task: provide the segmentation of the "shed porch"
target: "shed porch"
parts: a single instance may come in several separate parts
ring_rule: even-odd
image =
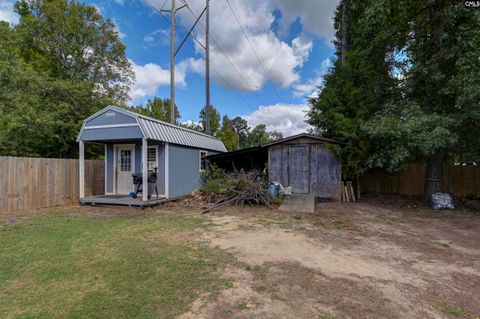
[[[123,109],[113,106],[108,106],[85,120],[77,138],[79,145],[79,190],[80,204],[111,204],[133,206],[148,206],[189,194],[201,185],[201,172],[206,166],[206,156],[227,151],[221,140],[211,136],[148,117]],[[89,143],[103,144],[105,148],[105,190],[104,195],[86,197],[84,192],[85,178],[84,170],[85,154],[84,146]],[[139,188],[143,189],[136,199],[131,197],[132,193],[138,193]]]
[[[159,196],[158,198],[154,196],[144,202],[141,197],[133,198],[129,196],[123,195],[100,195],[98,196],[92,196],[88,197],[80,198],[80,203],[86,205],[117,205],[133,207],[147,207],[159,204],[169,200],[164,196]]]

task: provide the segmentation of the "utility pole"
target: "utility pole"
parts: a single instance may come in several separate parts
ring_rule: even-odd
[[[175,82],[174,84],[175,78],[175,25],[176,5],[175,0],[171,0],[171,31],[170,54],[170,104],[171,102],[170,111],[170,120],[172,124],[175,124]]]
[[[209,32],[209,1],[211,0],[206,0],[206,25],[205,29],[206,33],[205,44],[206,56],[205,54],[206,61],[205,70],[206,92],[206,104],[205,109],[206,117],[206,126],[205,128],[206,134],[211,134],[210,119],[211,104],[210,101],[210,67]]]
[[[170,120],[172,124],[175,124],[176,107],[175,106],[175,57],[182,47],[190,35],[202,16],[208,9],[208,0],[207,1],[207,6],[197,18],[197,19],[184,38],[177,49],[175,49],[175,26],[176,12],[188,6],[185,0],[183,5],[176,9],[176,0],[171,0],[171,9],[169,10],[157,9],[153,6],[149,5],[152,9],[156,11],[163,17],[162,12],[169,13],[171,14],[171,30],[170,53],[170,101],[171,105]],[[208,102],[207,106],[210,102],[209,86],[209,82],[208,83],[207,88]],[[201,47],[206,48],[195,38],[194,38]],[[208,36],[207,37],[207,44],[208,42]],[[209,114],[208,110],[205,111]],[[207,67],[209,64],[207,61]],[[209,56],[209,53],[206,54]],[[207,24],[208,27],[208,21]]]

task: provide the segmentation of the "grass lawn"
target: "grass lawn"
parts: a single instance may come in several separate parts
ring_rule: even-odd
[[[0,228],[0,318],[171,318],[186,311],[189,304],[202,293],[209,292],[213,294],[230,283],[217,277],[216,270],[231,261],[231,257],[220,251],[191,243],[189,234],[199,228],[206,227],[205,220],[171,214],[144,218],[69,216],[59,214],[27,220],[17,224],[8,224]]]

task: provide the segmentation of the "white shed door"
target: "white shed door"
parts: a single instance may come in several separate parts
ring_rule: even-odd
[[[134,146],[118,146],[117,151],[116,160],[117,158],[116,166],[117,178],[116,182],[117,190],[117,194],[129,194],[133,189],[133,181],[132,174],[134,170]]]

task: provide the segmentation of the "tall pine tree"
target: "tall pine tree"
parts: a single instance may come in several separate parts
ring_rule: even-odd
[[[480,23],[480,12],[465,7],[463,2],[448,0],[425,1],[353,0],[342,0],[339,5],[335,18],[337,59],[330,73],[326,76],[324,88],[318,96],[310,100],[309,122],[326,136],[346,138],[348,145],[340,152],[346,177],[355,178],[370,168],[378,167],[393,171],[401,170],[411,161],[424,161],[427,165],[425,198],[429,199],[431,193],[443,190],[442,170],[448,158],[477,161],[480,148],[478,135],[480,119],[480,83],[474,80],[480,78],[480,36],[478,30]]]

